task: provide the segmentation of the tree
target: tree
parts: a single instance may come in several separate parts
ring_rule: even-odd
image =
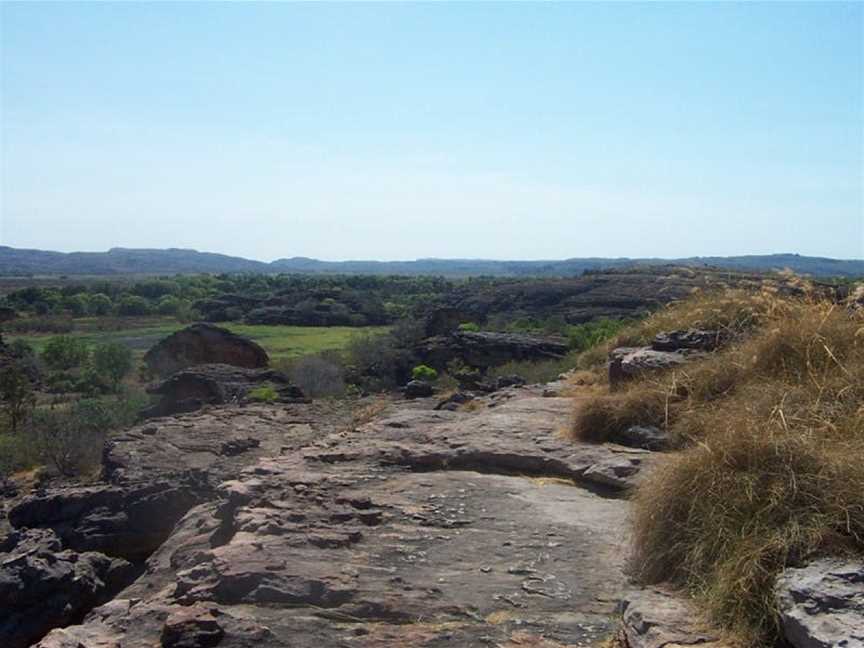
[[[51,369],[62,370],[68,370],[82,365],[86,360],[89,354],[88,346],[82,340],[69,336],[61,335],[50,339],[46,344],[42,352],[42,359]]]
[[[123,297],[118,306],[118,313],[123,316],[136,316],[149,314],[150,310],[150,306],[146,299],[142,297],[133,295],[128,295]]]
[[[133,369],[133,358],[132,351],[126,346],[120,343],[110,342],[96,346],[92,358],[93,367],[99,375],[109,379],[115,392],[121,381]]]
[[[103,293],[97,293],[92,295],[89,301],[89,310],[92,315],[106,315],[111,312],[113,305],[111,298],[107,295]]]
[[[12,433],[16,432],[22,422],[27,420],[35,405],[36,400],[33,386],[26,372],[16,363],[11,363],[0,370],[0,402],[9,422]]]

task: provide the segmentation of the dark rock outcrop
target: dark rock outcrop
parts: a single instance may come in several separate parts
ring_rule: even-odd
[[[252,369],[268,367],[269,359],[264,349],[253,341],[220,327],[205,323],[198,323],[176,332],[153,346],[144,356],[144,361],[153,373],[160,376],[166,376],[186,367],[210,363],[223,364]]]
[[[110,556],[134,561],[144,559],[165,541],[177,521],[191,508],[211,496],[205,476],[191,473],[169,477],[154,475],[151,482],[123,485],[107,484],[63,488],[29,495],[10,510],[9,519],[13,527],[51,529],[63,543],[63,547],[80,552],[97,551]]]
[[[568,345],[564,340],[556,338],[547,338],[510,333],[457,331],[447,336],[437,336],[423,340],[414,351],[423,362],[440,370],[445,369],[452,360],[459,360],[470,366],[484,368],[497,366],[512,361],[534,361],[562,358],[568,351]]]
[[[26,648],[39,639],[54,627],[76,622],[94,606],[105,601],[130,579],[133,569],[128,562],[93,552],[79,553],[63,548],[60,540],[52,531],[45,529],[26,529],[12,532],[0,545],[0,643],[6,648]]]
[[[412,380],[405,385],[402,391],[406,398],[412,399],[429,397],[434,394],[434,388],[430,383],[419,380]]]
[[[861,648],[864,644],[864,562],[826,558],[815,561],[804,567],[786,569],[778,579],[775,589],[780,612],[782,629],[786,640],[795,648]]]
[[[249,369],[223,364],[205,364],[182,369],[166,380],[147,389],[149,393],[161,396],[160,402],[141,413],[145,418],[163,416],[194,411],[205,405],[217,405],[244,401],[254,389],[264,386],[271,386],[275,393],[275,400],[282,403],[303,402],[305,398],[301,390],[291,383],[287,375],[278,371],[267,369]]]

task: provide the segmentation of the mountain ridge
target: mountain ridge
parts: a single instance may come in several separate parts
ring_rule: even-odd
[[[788,269],[798,273],[816,276],[864,277],[864,259],[839,259],[806,256],[792,253],[753,255],[668,258],[589,257],[558,260],[510,260],[425,258],[401,261],[356,260],[327,261],[301,256],[280,258],[268,263],[224,254],[179,248],[132,248],[114,247],[105,252],[61,252],[0,246],[0,276],[52,275],[113,275],[136,274],[160,275],[210,273],[271,273],[478,276],[577,276],[586,271],[655,265],[704,266],[733,270],[774,271]]]

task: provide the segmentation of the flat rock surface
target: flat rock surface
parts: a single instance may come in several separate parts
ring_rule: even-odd
[[[543,397],[541,387],[503,391],[455,412],[432,410],[435,400],[393,403],[376,419],[360,427],[316,426],[300,419],[303,405],[213,409],[187,417],[155,421],[156,432],[137,427],[117,438],[109,455],[115,484],[135,483],[153,470],[183,472],[192,467],[224,478],[209,500],[193,506],[148,560],[143,575],[112,601],[92,611],[81,624],[53,631],[38,644],[43,648],[86,648],[184,645],[275,646],[316,647],[491,646],[551,648],[589,645],[612,632],[617,623],[615,612],[624,581],[627,503],[619,496],[636,478],[650,454],[626,448],[572,444],[559,435],[569,422],[572,399]],[[211,450],[228,438],[256,437],[260,443],[244,452],[228,457]],[[597,480],[588,474],[605,466],[610,476]]]

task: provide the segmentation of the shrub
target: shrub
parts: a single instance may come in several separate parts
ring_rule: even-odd
[[[478,332],[481,330],[479,324],[472,322],[465,322],[458,325],[458,330],[464,332]]]
[[[98,375],[106,378],[112,387],[116,391],[120,383],[131,371],[133,367],[133,353],[125,344],[113,342],[98,345],[94,350],[92,358],[93,368]]]
[[[627,320],[602,318],[600,319],[571,327],[568,335],[570,348],[575,351],[584,351],[588,350],[620,333],[628,324]]]
[[[563,358],[537,361],[511,361],[488,370],[487,375],[491,377],[507,376],[516,374],[522,377],[530,384],[551,382],[557,380],[562,373],[572,370],[576,364],[576,355],[571,353]]]
[[[36,400],[34,390],[29,377],[22,367],[13,362],[0,369],[0,406],[7,419],[10,429],[14,434],[30,415],[35,405]]]
[[[423,364],[413,367],[411,374],[413,380],[416,380],[428,382],[432,382],[436,380],[438,376],[438,372],[433,368]]]
[[[338,354],[334,353],[324,353],[317,355],[311,355],[302,357],[293,362],[287,371],[293,383],[300,387],[306,396],[313,398],[342,396],[345,391],[344,373]]]
[[[16,472],[32,468],[39,463],[40,459],[38,447],[27,435],[0,433],[0,476],[7,476]]]
[[[278,394],[274,386],[268,383],[249,391],[247,395],[248,399],[255,402],[262,402],[269,403],[273,402],[278,398]]]
[[[28,435],[38,450],[41,460],[50,463],[61,475],[72,476],[95,471],[100,465],[105,436],[112,430],[128,426],[133,423],[146,398],[136,393],[129,393],[118,399],[83,399],[67,407],[42,408],[36,411],[30,422]]]
[[[64,335],[51,338],[46,344],[41,355],[42,359],[48,367],[58,370],[68,370],[82,365],[88,358],[89,350],[86,344],[81,340],[71,336]]]

